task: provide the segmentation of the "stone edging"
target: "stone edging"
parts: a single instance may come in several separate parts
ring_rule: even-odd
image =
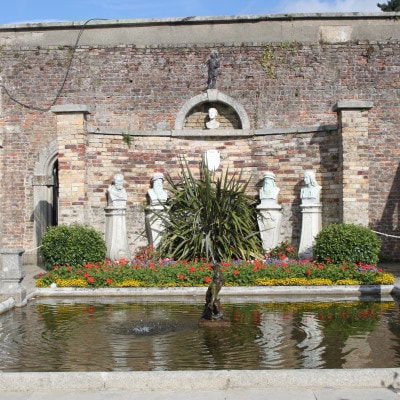
[[[400,374],[400,368],[372,368],[370,369],[343,369],[334,370],[330,369],[280,370],[243,370],[161,371],[109,372],[38,372],[6,373],[0,372],[0,392],[31,392],[50,391],[54,392],[71,391],[125,391],[134,392],[167,391],[225,390],[246,389],[295,388],[387,388],[396,384],[396,375]]]
[[[341,286],[289,286],[223,287],[221,291],[221,298],[228,303],[259,302],[306,302],[311,300],[324,302],[341,300],[345,301],[370,300],[393,301],[393,297],[400,297],[400,288],[394,285],[367,285],[363,286],[355,285]],[[107,299],[126,297],[134,301],[161,301],[166,302],[183,301],[201,302],[204,298],[207,287],[145,288],[101,288],[97,289],[77,288],[38,288],[28,294],[26,300],[36,297],[40,298],[69,299],[74,298],[78,299],[87,298],[97,301],[107,302]],[[0,304],[0,314],[12,309],[17,305],[14,299],[10,298]]]
[[[16,306],[16,302],[14,298],[11,297],[2,302],[0,302],[0,314],[4,313],[12,309]]]
[[[390,19],[398,17],[400,13],[396,12],[377,12],[373,13],[351,12],[343,13],[297,13],[275,14],[256,14],[248,15],[226,16],[171,17],[161,18],[135,19],[119,19],[93,20],[87,28],[100,28],[136,26],[169,25],[217,23],[236,23],[266,21],[273,21],[314,20],[347,19],[357,20],[358,19]],[[57,21],[53,22],[40,22],[26,23],[0,24],[0,31],[40,30],[53,29],[78,29],[83,27],[84,21],[60,22]]]

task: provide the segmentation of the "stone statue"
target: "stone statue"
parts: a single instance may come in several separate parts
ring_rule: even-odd
[[[315,172],[312,170],[306,170],[304,174],[304,180],[305,186],[302,187],[300,195],[302,200],[301,206],[300,206],[302,214],[302,226],[299,249],[298,253],[300,258],[307,258],[313,256],[313,247],[315,242],[315,238],[321,230],[322,224],[321,216],[322,206],[320,202],[320,194],[321,188],[318,184],[315,177]]]
[[[115,174],[113,181],[115,183],[108,188],[108,205],[112,207],[119,208],[125,208],[127,200],[127,193],[123,186],[124,184],[124,176],[121,174]]]
[[[206,124],[207,129],[218,129],[220,125],[220,124],[217,120],[218,112],[216,108],[211,108],[208,110],[208,114],[209,120]]]
[[[304,180],[305,186],[302,187],[301,190],[300,196],[304,204],[304,200],[309,203],[311,202],[315,203],[319,203],[320,201],[320,196],[321,186],[319,186],[316,180],[315,176],[315,172],[312,170],[306,170],[304,176]]]
[[[282,208],[277,200],[280,189],[276,185],[276,178],[274,173],[268,170],[263,176],[263,184],[259,191],[260,204],[256,207],[258,211],[257,217],[260,235],[262,240],[262,244],[264,251],[268,253],[273,248],[277,246],[280,242],[281,234]]]
[[[150,202],[150,205],[159,205],[166,202],[168,198],[168,192],[163,188],[164,174],[162,173],[155,173],[152,178],[152,188],[148,190],[148,194]]]
[[[219,151],[214,149],[212,149],[206,151],[203,156],[203,160],[204,164],[210,172],[213,172],[217,170],[220,164],[221,160],[221,156]]]
[[[215,89],[216,85],[216,82],[218,74],[218,70],[220,66],[219,55],[218,51],[213,51],[210,56],[209,60],[207,61],[208,69],[208,80],[207,85],[208,83],[207,89]]]
[[[267,199],[277,200],[278,195],[280,190],[276,185],[275,180],[276,182],[275,174],[269,171],[264,174],[263,179],[263,185],[259,191],[259,197],[261,201],[262,204],[264,199],[265,200],[269,200]]]
[[[107,251],[107,257],[113,260],[117,260],[121,258],[130,258],[130,252],[127,238],[126,221],[126,213],[127,193],[123,186],[125,182],[123,174],[116,174],[113,179],[114,184],[109,187],[107,191],[108,205],[105,209],[106,225],[106,230],[105,234]]]

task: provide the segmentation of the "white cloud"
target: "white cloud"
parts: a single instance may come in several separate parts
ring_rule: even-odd
[[[322,13],[331,12],[379,12],[380,10],[377,6],[377,0],[335,0],[331,1],[313,0],[286,0],[281,8],[280,12],[289,13],[309,13],[324,12]]]

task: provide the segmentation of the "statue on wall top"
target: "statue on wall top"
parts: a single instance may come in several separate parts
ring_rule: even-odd
[[[209,120],[206,124],[207,129],[218,129],[220,125],[220,124],[217,120],[218,112],[216,108],[209,108],[208,113]]]
[[[168,193],[163,187],[164,178],[164,174],[162,173],[155,173],[152,178],[152,188],[148,190],[148,194],[150,202],[150,205],[159,205],[166,202],[168,198]]]
[[[320,196],[321,186],[319,186],[316,180],[315,176],[315,172],[312,170],[306,170],[304,173],[304,180],[305,186],[302,187],[301,190],[300,196],[303,201],[305,200],[308,202],[312,201],[314,203],[319,203],[320,201]]]
[[[216,85],[216,82],[218,74],[218,70],[220,66],[219,55],[218,51],[213,51],[210,56],[210,57],[207,62],[208,68],[208,76],[207,89],[215,89]]]
[[[107,192],[108,196],[108,205],[113,207],[120,208],[125,208],[127,200],[127,193],[123,186],[125,182],[123,174],[115,174],[113,181],[114,184],[109,187]]]
[[[268,199],[277,200],[278,195],[280,190],[276,185],[275,180],[276,182],[275,174],[269,171],[264,174],[263,179],[263,185],[259,191],[259,195],[261,202]]]

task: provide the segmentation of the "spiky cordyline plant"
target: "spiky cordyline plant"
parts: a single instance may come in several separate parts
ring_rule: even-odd
[[[262,252],[261,243],[257,228],[255,203],[245,192],[248,183],[241,183],[241,174],[230,176],[226,170],[219,178],[214,173],[210,173],[206,166],[201,165],[201,178],[195,179],[186,162],[183,162],[179,182],[174,182],[170,177],[166,177],[172,188],[170,198],[165,210],[166,215],[165,222],[166,227],[161,241],[159,250],[164,257],[171,257],[177,259],[205,258],[213,262],[217,262],[236,258],[245,259],[259,257]]]

